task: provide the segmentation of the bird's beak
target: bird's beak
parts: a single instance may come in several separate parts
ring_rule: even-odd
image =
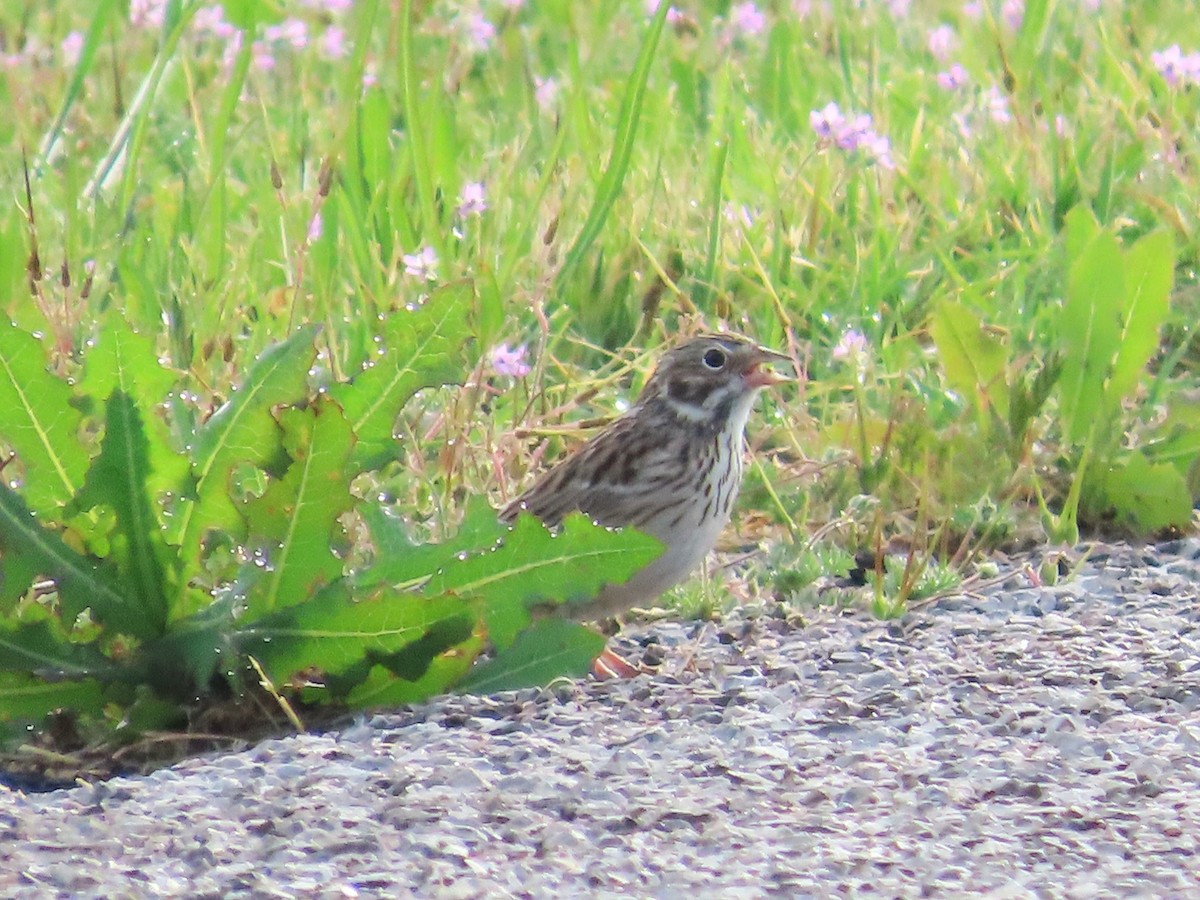
[[[751,354],[750,360],[743,377],[748,386],[756,388],[766,387],[787,382],[792,379],[779,376],[769,371],[765,372],[758,369],[763,363],[774,362],[786,363],[794,368],[794,364],[789,356],[763,347],[755,347]]]

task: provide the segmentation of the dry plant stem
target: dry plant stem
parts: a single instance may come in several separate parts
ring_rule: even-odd
[[[279,693],[257,660],[252,655],[246,658],[259,676],[259,685],[274,699],[297,732],[304,732],[304,726],[288,700]]]

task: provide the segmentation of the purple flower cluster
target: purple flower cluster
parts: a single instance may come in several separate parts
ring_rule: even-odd
[[[406,274],[421,280],[430,281],[436,281],[438,277],[437,268],[439,261],[438,254],[432,246],[424,245],[413,254],[403,254],[403,262]]]
[[[888,138],[877,133],[874,129],[871,115],[865,114],[846,116],[835,102],[830,102],[823,109],[810,111],[810,122],[822,145],[832,145],[850,154],[859,154],[872,163],[886,169],[893,169],[895,165],[890,154],[890,142]]]
[[[491,364],[494,371],[499,375],[517,379],[525,377],[531,371],[530,366],[526,360],[527,348],[522,345],[510,349],[506,342],[493,349],[491,356]]]
[[[1200,52],[1183,53],[1177,43],[1162,51],[1151,53],[1151,61],[1170,87],[1192,85],[1200,85]]]
[[[271,71],[277,66],[276,50],[302,51],[314,45],[320,54],[331,61],[345,58],[349,52],[345,30],[336,24],[328,24],[315,39],[304,20],[291,16],[278,23],[265,26],[252,44],[252,62],[259,71]],[[231,67],[246,37],[241,30],[226,20],[224,7],[218,3],[197,8],[192,20],[192,29],[197,36],[224,42],[223,62],[226,68]],[[348,0],[308,0],[302,5],[330,14],[342,12],[350,6]],[[143,20],[153,21],[155,17],[161,18],[160,8],[166,0],[137,0]],[[134,8],[131,4],[131,19]]]

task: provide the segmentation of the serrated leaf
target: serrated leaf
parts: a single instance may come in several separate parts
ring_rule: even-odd
[[[383,665],[377,665],[370,669],[366,678],[349,692],[346,699],[349,705],[356,708],[389,707],[420,702],[430,697],[445,693],[469,671],[484,643],[480,638],[475,637],[432,660],[424,673],[416,680],[402,679]]]
[[[170,631],[162,637],[142,647],[135,663],[140,681],[150,685],[162,696],[184,699],[194,695],[197,690],[205,690],[218,670],[228,671],[236,665],[237,650],[231,637],[237,598],[232,591],[225,591],[215,599],[209,598],[208,604],[198,612],[184,620],[174,623]]]
[[[603,652],[606,641],[605,637],[582,624],[559,618],[547,618],[519,634],[511,645],[492,659],[480,664],[454,688],[459,692],[485,694],[545,685],[559,676],[582,677],[588,673],[594,660]]]
[[[398,589],[417,585],[431,577],[440,569],[464,553],[483,550],[496,545],[509,533],[509,527],[498,520],[496,512],[482,496],[470,499],[460,528],[450,540],[434,544],[412,544],[400,522],[378,506],[365,505],[359,509],[375,546],[375,561],[354,575],[354,583],[359,589],[385,584]]]
[[[1132,526],[1144,534],[1152,534],[1169,527],[1185,528],[1190,524],[1192,515],[1192,502],[1185,478],[1178,469],[1167,463],[1151,464],[1141,452],[1134,452],[1126,461],[1111,466],[1103,477],[1103,495],[1115,512],[1119,520]]]
[[[40,572],[30,558],[18,553],[0,553],[0,617],[5,617],[11,614],[18,600],[25,595]],[[0,541],[0,547],[4,542]]]
[[[1113,234],[1102,232],[1093,237],[1070,264],[1067,292],[1059,326],[1064,351],[1062,371],[1059,380],[1064,430],[1069,440],[1076,443],[1084,442],[1094,425],[1109,418],[1113,410],[1106,400],[1105,383],[1117,350],[1125,298],[1124,269],[1119,243]],[[1091,214],[1076,208],[1068,217]]]
[[[1001,419],[1007,421],[1009,412],[1009,393],[1005,378],[1005,370],[1008,360],[1008,350],[998,338],[987,333],[978,317],[961,304],[944,302],[934,312],[930,328],[948,381],[963,397],[972,398],[984,421],[990,421],[989,407],[994,409]]]
[[[0,672],[0,721],[28,720],[37,721],[56,710],[64,708],[95,712],[102,708],[104,700],[102,683],[92,679],[49,682],[19,672]]]
[[[323,588],[312,600],[279,611],[237,629],[232,637],[240,651],[255,657],[275,683],[284,683],[296,672],[313,667],[330,674],[342,673],[366,659],[386,656],[420,640],[429,630],[451,619],[476,619],[475,606],[453,596],[429,597],[383,590],[357,601],[352,598],[344,581]]]
[[[1151,463],[1168,462],[1175,466],[1181,473],[1186,474],[1200,457],[1200,400],[1180,392],[1167,399],[1166,412],[1155,429],[1155,437],[1141,448]]]
[[[1112,403],[1117,404],[1132,393],[1159,343],[1159,332],[1167,317],[1173,277],[1175,254],[1172,234],[1165,230],[1143,236],[1123,256],[1124,267],[1125,307],[1115,360],[1112,366],[1109,388]]]
[[[264,494],[245,505],[245,517],[252,542],[265,542],[269,572],[248,595],[245,616],[247,622],[276,609],[305,601],[320,587],[342,576],[342,562],[331,548],[342,532],[338,517],[353,507],[346,468],[355,440],[339,406],[324,396],[305,409],[284,409],[278,417],[283,433],[284,447],[292,461],[283,478],[272,482]]]
[[[115,516],[115,531],[110,535],[111,555],[120,577],[120,583],[127,600],[138,607],[147,620],[147,628],[156,635],[164,630],[167,618],[166,561],[171,558],[164,543],[161,525],[152,507],[148,491],[150,471],[147,442],[140,413],[132,397],[119,388],[112,392],[106,404],[106,424],[100,452],[89,469],[84,486],[73,506],[86,511],[102,504],[112,509]]]
[[[552,533],[532,515],[523,514],[501,544],[489,551],[451,560],[421,589],[424,596],[452,595],[481,598],[484,606],[484,619],[491,642],[503,651],[531,621],[530,608],[536,605],[553,605],[593,599],[605,584],[624,582],[636,571],[653,561],[663,551],[660,541],[629,528],[618,532],[593,524],[583,513],[568,515],[558,532]]]
[[[82,483],[89,459],[80,438],[81,414],[71,405],[72,393],[69,384],[48,372],[46,355],[41,342],[3,318],[0,322],[0,407],[4,412],[0,419],[0,438],[11,446],[25,469],[23,493],[30,508],[41,515],[54,513],[73,496]]]
[[[117,666],[92,645],[73,643],[64,639],[48,621],[15,624],[10,622],[0,624],[0,670],[23,672],[48,681],[93,677],[104,680],[112,679],[120,673]]]
[[[359,662],[328,679],[329,693],[339,696],[346,696],[353,705],[388,702],[413,702],[446,690],[451,682],[462,677],[484,646],[484,641],[476,631],[476,621],[472,610],[465,610],[462,615],[447,618],[435,623],[417,640],[390,654],[369,653]],[[383,678],[380,668],[390,677]]]
[[[59,590],[64,620],[72,621],[85,609],[90,608],[95,620],[117,631],[145,639],[155,637],[157,631],[138,603],[125,596],[111,573],[68,547],[56,533],[41,526],[17,493],[0,482],[0,548],[5,552],[23,555],[39,573],[54,580]]]
[[[471,336],[468,319],[473,305],[474,290],[470,282],[459,282],[435,290],[421,307],[392,312],[384,326],[382,353],[351,382],[337,385],[329,393],[342,406],[358,442],[353,457],[357,472],[375,468],[396,457],[399,449],[393,434],[397,417],[410,398],[420,389],[460,381],[465,375],[461,349]]]
[[[176,488],[187,473],[188,458],[173,448],[166,420],[155,413],[178,380],[178,374],[162,365],[153,338],[134,331],[121,316],[110,313],[88,350],[84,362],[83,392],[102,401],[106,400],[117,390],[134,399],[142,415],[146,437],[148,470],[148,485],[152,495]]]
[[[239,465],[264,466],[276,459],[282,449],[280,428],[271,411],[277,406],[299,402],[307,393],[307,374],[315,358],[314,338],[316,326],[305,326],[285,341],[268,348],[252,365],[243,384],[225,404],[197,430],[190,489],[184,491],[167,539],[180,547],[180,556],[186,567],[180,582],[184,584],[198,565],[200,544],[206,531],[217,528],[235,534],[241,533],[243,522],[230,493],[232,473]],[[177,599],[171,615],[177,617],[195,612]]]

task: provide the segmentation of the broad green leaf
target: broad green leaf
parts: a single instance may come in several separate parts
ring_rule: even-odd
[[[592,663],[603,650],[607,639],[595,631],[581,624],[560,618],[548,618],[537,623],[519,634],[511,645],[491,659],[479,665],[464,679],[455,686],[456,691],[484,694],[544,685],[560,676],[583,677],[589,672]]]
[[[47,371],[47,357],[41,344],[34,336],[19,329],[4,319],[0,325],[0,439],[11,446],[25,469],[23,493],[30,508],[41,515],[53,514],[73,496],[83,482],[88,456],[80,436],[81,415],[71,404],[72,392],[68,383]]]
[[[494,271],[488,265],[481,266],[477,276],[478,294],[477,332],[481,347],[490,347],[499,339],[504,320],[504,312],[505,306],[499,284]]]
[[[1169,462],[1185,475],[1192,471],[1200,457],[1200,401],[1182,392],[1178,392],[1167,400],[1165,415],[1155,430],[1155,436],[1141,447],[1150,463]]]
[[[188,706],[177,701],[163,699],[157,694],[147,689],[137,690],[133,700],[126,705],[122,705],[120,719],[115,728],[115,735],[122,743],[131,742],[144,736],[148,732],[183,731],[188,728]]]
[[[106,404],[106,424],[100,452],[88,472],[85,484],[74,505],[86,511],[102,504],[114,510],[116,526],[110,537],[111,549],[110,558],[115,562],[123,591],[129,602],[137,605],[154,634],[165,629],[167,614],[167,561],[173,559],[164,542],[161,525],[151,503],[148,488],[150,472],[147,441],[140,413],[133,399],[120,388],[111,393]]]
[[[347,694],[347,704],[357,708],[388,707],[419,702],[433,696],[445,693],[467,673],[485,643],[479,637],[473,637],[462,644],[434,658],[420,677],[415,680],[401,678],[385,666],[377,665],[371,668],[366,678]]]
[[[154,338],[134,331],[120,314],[110,313],[103,322],[97,335],[89,345],[84,361],[84,374],[81,385],[84,392],[101,400],[106,399],[115,391],[120,390],[129,394],[147,408],[162,401],[178,379],[177,373],[163,366],[159,356]]]
[[[358,442],[353,457],[357,471],[376,468],[397,456],[400,448],[394,436],[396,418],[410,398],[419,390],[460,380],[465,376],[462,348],[471,335],[468,319],[473,307],[473,286],[468,282],[460,282],[435,290],[422,306],[393,312],[385,323],[381,354],[350,382],[335,386],[329,393],[342,406]]]
[[[25,595],[40,572],[30,557],[17,553],[2,553],[0,557],[0,617],[5,617],[11,614],[18,600]],[[0,539],[0,547],[4,544]]]
[[[56,533],[42,526],[14,491],[0,482],[0,548],[6,554],[20,554],[41,574],[54,580],[58,587],[65,621],[73,621],[84,609],[91,608],[95,620],[117,631],[145,639],[154,637],[158,632],[154,624],[138,603],[125,595],[110,572],[69,548]]]
[[[310,600],[274,613],[236,630],[232,638],[241,652],[254,656],[277,684],[285,683],[293,674],[311,667],[334,676],[358,665],[364,660],[390,655],[422,639],[430,630],[451,620],[464,619],[473,622],[477,615],[472,605],[454,596],[424,597],[414,594],[382,590],[356,601],[350,595],[345,583],[340,581],[326,587]]]
[[[87,677],[110,678],[116,673],[116,666],[92,645],[73,643],[64,639],[46,620],[28,623],[0,622],[0,670],[19,671],[48,680],[79,679]]]
[[[376,558],[373,563],[355,574],[353,583],[360,588],[386,584],[397,589],[417,585],[434,575],[439,569],[455,560],[463,553],[483,550],[497,545],[509,531],[509,527],[498,520],[496,511],[482,497],[471,500],[461,526],[452,539],[434,544],[411,544],[400,522],[387,514],[381,507],[366,504],[360,510],[376,549]]]
[[[1105,405],[1105,383],[1118,347],[1121,321],[1125,304],[1124,267],[1119,244],[1111,233],[1100,233],[1084,247],[1079,257],[1071,260],[1066,299],[1060,319],[1059,329],[1064,350],[1062,371],[1059,382],[1064,430],[1069,441],[1083,443],[1094,425],[1107,419],[1114,410]],[[1067,218],[1081,214],[1077,207]]]
[[[5,298],[0,304],[9,315],[15,315],[19,311],[29,310],[33,305],[25,302],[28,274],[27,268],[28,250],[25,224],[21,214],[21,207],[15,203],[9,203],[0,213],[0,298]]]
[[[621,583],[661,554],[662,544],[655,539],[631,529],[616,532],[594,524],[583,514],[568,515],[558,533],[551,533],[537,518],[522,514],[502,544],[488,551],[450,560],[421,590],[425,596],[455,595],[482,599],[488,638],[503,651],[531,621],[530,607],[591,600],[606,583]]]
[[[434,623],[419,639],[390,654],[367,653],[362,660],[328,679],[325,695],[344,696],[353,704],[388,702],[411,702],[446,690],[452,681],[462,677],[484,646],[483,637],[477,633],[475,610],[465,609],[462,615],[450,617]],[[390,677],[384,678],[381,669]]]
[[[300,603],[312,596],[316,589],[341,577],[343,564],[331,547],[342,532],[337,518],[353,506],[346,466],[355,440],[339,406],[327,398],[320,397],[306,409],[288,408],[279,414],[285,449],[292,461],[283,478],[272,482],[264,494],[246,504],[245,515],[251,543],[265,542],[269,571],[248,595],[245,617],[248,622],[276,609]]]
[[[1112,369],[1109,389],[1112,403],[1118,403],[1132,393],[1159,343],[1159,332],[1167,317],[1175,257],[1172,233],[1164,230],[1147,235],[1136,242],[1124,255],[1125,313],[1116,356]]]
[[[1134,452],[1127,461],[1110,466],[1103,478],[1103,496],[1116,512],[1119,521],[1129,524],[1144,534],[1152,534],[1168,527],[1183,529],[1189,526],[1192,516],[1192,500],[1183,474],[1175,467],[1167,463],[1151,464],[1141,452]]]
[[[156,413],[158,406],[163,403],[178,380],[178,374],[161,363],[154,338],[133,330],[122,316],[110,312],[85,355],[82,391],[104,402],[118,389],[131,397],[142,412],[142,422],[145,433],[148,470],[148,486],[152,496],[177,487],[187,474],[188,459],[172,445],[166,420]]]
[[[1144,447],[1148,459],[1170,463],[1183,473],[1188,472],[1200,458],[1200,427],[1182,428],[1168,428],[1166,436]]]
[[[200,543],[206,531],[219,528],[235,534],[240,533],[243,522],[230,493],[232,472],[240,465],[265,466],[277,459],[282,449],[280,428],[272,413],[275,406],[299,402],[307,394],[307,374],[315,358],[314,338],[316,327],[305,326],[286,340],[267,349],[251,366],[245,381],[232,397],[197,431],[190,488],[180,502],[168,540],[181,547],[180,556],[187,569],[180,583],[186,583],[188,574],[198,565]],[[172,617],[187,615],[195,610],[184,607],[177,596]]]
[[[237,665],[237,652],[231,637],[238,599],[233,591],[225,591],[193,615],[175,623],[166,635],[142,647],[135,662],[140,680],[153,687],[160,696],[186,699],[206,689],[217,671],[228,672]]]
[[[1092,242],[1102,234],[1101,226],[1090,209],[1085,206],[1076,206],[1065,216],[1064,227],[1064,236],[1066,256],[1068,264],[1082,256]]]
[[[1005,370],[1008,360],[1008,351],[1001,340],[985,331],[981,321],[962,304],[943,302],[934,313],[930,328],[949,384],[963,396],[972,398],[984,421],[990,421],[989,406],[1006,422],[1009,412],[1009,396]]]
[[[65,708],[97,713],[104,706],[103,685],[98,681],[91,679],[48,682],[32,676],[16,672],[0,672],[0,721],[6,722],[16,720],[39,720],[56,710]]]

